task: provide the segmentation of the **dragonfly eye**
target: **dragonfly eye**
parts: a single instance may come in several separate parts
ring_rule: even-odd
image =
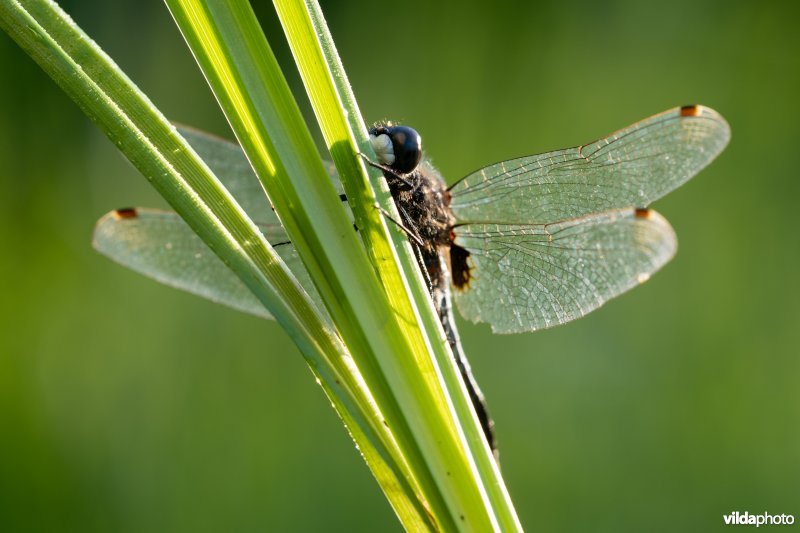
[[[370,129],[370,135],[379,140],[384,134],[391,142],[391,148],[392,154],[383,155],[378,153],[379,158],[385,159],[384,164],[388,164],[392,168],[400,173],[405,174],[412,172],[419,164],[422,157],[421,138],[417,131],[412,128],[405,126],[397,126],[381,125]],[[372,142],[375,148],[376,142]],[[376,147],[376,152],[380,151]]]

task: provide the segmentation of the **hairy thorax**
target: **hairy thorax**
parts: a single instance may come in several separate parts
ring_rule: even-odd
[[[387,175],[387,180],[394,199],[400,213],[403,225],[423,242],[426,249],[433,252],[439,248],[449,246],[453,240],[451,234],[455,219],[450,208],[450,195],[442,179],[427,165],[423,163],[411,173],[404,175],[402,180],[398,177],[391,174]]]

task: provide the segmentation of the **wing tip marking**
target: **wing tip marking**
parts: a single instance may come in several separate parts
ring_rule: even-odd
[[[113,211],[112,216],[117,220],[130,219],[137,218],[139,215],[137,208],[121,208]]]
[[[685,105],[680,108],[680,117],[696,117],[701,115],[702,111],[702,106],[696,105]]]

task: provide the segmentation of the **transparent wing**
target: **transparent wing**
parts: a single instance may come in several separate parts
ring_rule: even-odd
[[[162,283],[206,298],[244,312],[267,318],[273,318],[252,293],[247,288],[202,241],[178,215],[170,212],[140,208],[114,211],[99,220],[94,230],[93,245],[98,251],[122,265]],[[307,273],[271,207],[259,180],[254,173],[241,147],[237,144],[198,130],[179,125],[177,129],[206,163],[252,219],[257,222],[270,243],[276,245],[276,250],[303,287],[321,307],[321,301]],[[340,192],[341,188],[333,163],[327,165],[328,172]]]
[[[701,106],[687,106],[670,110],[637,123],[591,144],[497,163],[471,174],[451,187],[452,209],[459,223],[537,224],[580,217],[588,214],[634,206],[644,207],[684,183],[712,161],[728,143],[731,131],[724,119],[712,109]]]
[[[551,327],[578,318],[599,307],[606,301],[643,282],[675,254],[677,243],[673,230],[665,219],[650,209],[623,209],[596,214],[546,225],[508,225],[470,224],[456,228],[456,243],[468,250],[472,276],[465,291],[455,291],[455,298],[461,314],[472,321],[489,323],[495,333],[516,333]]]
[[[126,209],[112,212],[101,218],[96,225],[93,237],[93,246],[101,253],[124,266],[167,285],[186,291],[244,312],[267,318],[273,318],[260,302],[239,279],[205,244],[177,214],[164,211],[145,209]],[[289,244],[279,244],[275,249],[304,288],[321,307],[321,301],[293,246]],[[285,234],[280,226],[260,226],[268,241],[275,245],[285,241]]]
[[[184,126],[176,126],[179,132],[199,155],[252,219],[260,223],[270,225],[279,223],[278,219],[269,202],[265,192],[243,151],[239,145],[210,134]]]

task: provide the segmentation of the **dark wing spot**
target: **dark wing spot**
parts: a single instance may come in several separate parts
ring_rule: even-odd
[[[123,208],[121,209],[117,209],[114,213],[114,217],[118,219],[130,219],[138,217],[138,212],[136,208]]]
[[[634,213],[636,218],[645,219],[649,219],[651,215],[651,213],[650,209],[644,208],[636,208]]]
[[[471,276],[470,267],[468,263],[469,251],[457,245],[454,244],[450,246],[450,258],[452,274],[452,283],[455,288],[461,290],[465,290],[468,286]]]
[[[680,117],[695,117],[701,115],[701,107],[697,105],[689,105],[680,107]]]

